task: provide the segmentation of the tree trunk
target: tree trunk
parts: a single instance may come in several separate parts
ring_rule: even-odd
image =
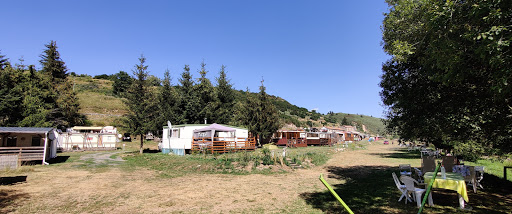
[[[140,154],[143,154],[143,134],[140,134]]]

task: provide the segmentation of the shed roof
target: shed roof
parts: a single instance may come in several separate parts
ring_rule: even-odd
[[[43,134],[53,130],[53,128],[45,127],[0,127],[0,133],[36,133],[40,134],[41,133]]]

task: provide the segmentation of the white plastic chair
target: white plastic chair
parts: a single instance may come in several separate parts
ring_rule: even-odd
[[[412,193],[413,199],[417,203],[417,207],[421,207],[421,197],[426,190],[425,189],[417,188],[416,189],[415,184],[418,184],[418,182],[412,178],[408,176],[401,176],[400,179],[405,185],[408,193]],[[432,205],[433,203],[432,197],[430,193],[428,199],[429,205]],[[410,197],[408,196],[410,195],[406,194],[406,197]],[[407,204],[407,199],[406,202]]]
[[[392,176],[396,185],[398,189],[402,194],[399,199],[398,201],[401,201],[405,196],[407,201],[408,200],[412,202],[410,198],[407,195],[407,190],[405,185],[401,184],[398,178],[394,172],[393,171]]]
[[[403,175],[411,176],[412,174],[411,169],[411,165],[409,164],[400,164],[399,166],[400,174]]]
[[[418,182],[420,183],[424,183],[423,174],[421,170],[415,167],[414,168],[414,169],[416,173],[418,178]]]
[[[484,170],[484,166],[475,166],[476,181],[476,185],[482,189],[484,189],[480,182],[483,180]]]

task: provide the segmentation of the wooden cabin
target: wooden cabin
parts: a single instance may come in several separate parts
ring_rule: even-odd
[[[29,127],[0,127],[0,156],[9,156],[16,155],[19,163],[26,161],[41,161],[43,165],[48,163],[46,161],[57,156],[58,132],[53,128]]]
[[[273,141],[275,142],[277,146],[296,147],[307,147],[306,136],[306,132],[303,130],[298,130],[288,131],[282,130],[275,133],[274,134]]]

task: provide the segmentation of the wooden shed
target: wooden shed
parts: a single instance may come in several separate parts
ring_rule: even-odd
[[[48,163],[46,161],[57,156],[57,145],[58,133],[54,128],[28,127],[0,127],[0,155],[17,155],[20,162],[25,161],[41,161],[43,165]]]

